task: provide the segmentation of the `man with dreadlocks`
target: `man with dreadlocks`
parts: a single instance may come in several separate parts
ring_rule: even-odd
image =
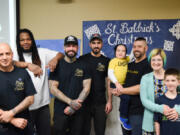
[[[49,108],[50,98],[48,86],[48,80],[47,65],[48,65],[51,71],[55,68],[58,61],[62,56],[62,54],[48,49],[41,48],[37,48],[33,35],[31,31],[27,29],[22,29],[18,32],[16,40],[17,44],[17,50],[18,56],[15,60],[21,61],[19,62],[15,62],[16,65],[22,67],[27,67],[30,75],[35,86],[37,93],[34,97],[34,104],[32,104],[29,108],[35,125],[36,131],[39,135],[49,135],[51,134],[50,125],[50,113]],[[35,71],[38,71],[38,74],[41,73],[41,77],[35,77],[33,72],[30,71],[33,63]]]

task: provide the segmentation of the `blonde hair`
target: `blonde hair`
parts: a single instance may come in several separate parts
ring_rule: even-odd
[[[155,55],[160,55],[163,61],[163,66],[165,66],[167,62],[167,58],[165,53],[163,49],[159,48],[156,48],[152,50],[149,55],[148,58],[149,64],[151,61],[152,57],[157,56]]]

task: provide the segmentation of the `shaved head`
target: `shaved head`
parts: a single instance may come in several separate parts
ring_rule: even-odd
[[[12,50],[9,44],[7,43],[0,43],[0,48],[5,48],[11,51],[12,53]]]
[[[8,71],[7,72],[11,70],[13,67],[13,53],[11,49],[9,44],[5,43],[0,43],[0,70],[4,71]]]

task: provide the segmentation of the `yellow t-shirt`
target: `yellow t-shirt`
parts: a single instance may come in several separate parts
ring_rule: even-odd
[[[127,56],[127,57],[123,59],[115,58],[111,59],[111,61],[109,63],[108,69],[110,69],[114,70],[114,74],[117,80],[120,84],[124,84],[124,80],[125,82],[128,66],[129,65],[127,65],[130,60],[129,56]]]

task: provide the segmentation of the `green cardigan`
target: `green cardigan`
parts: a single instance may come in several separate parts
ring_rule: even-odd
[[[163,105],[161,105],[155,104],[154,91],[155,88],[154,87],[153,72],[146,74],[142,77],[140,85],[140,95],[141,101],[144,107],[145,107],[144,112],[143,122],[142,129],[149,132],[154,132],[154,121],[153,116],[154,118],[154,112],[158,112],[163,114]],[[176,111],[177,111],[179,115],[180,113],[180,107],[176,106],[178,107],[175,107]]]

